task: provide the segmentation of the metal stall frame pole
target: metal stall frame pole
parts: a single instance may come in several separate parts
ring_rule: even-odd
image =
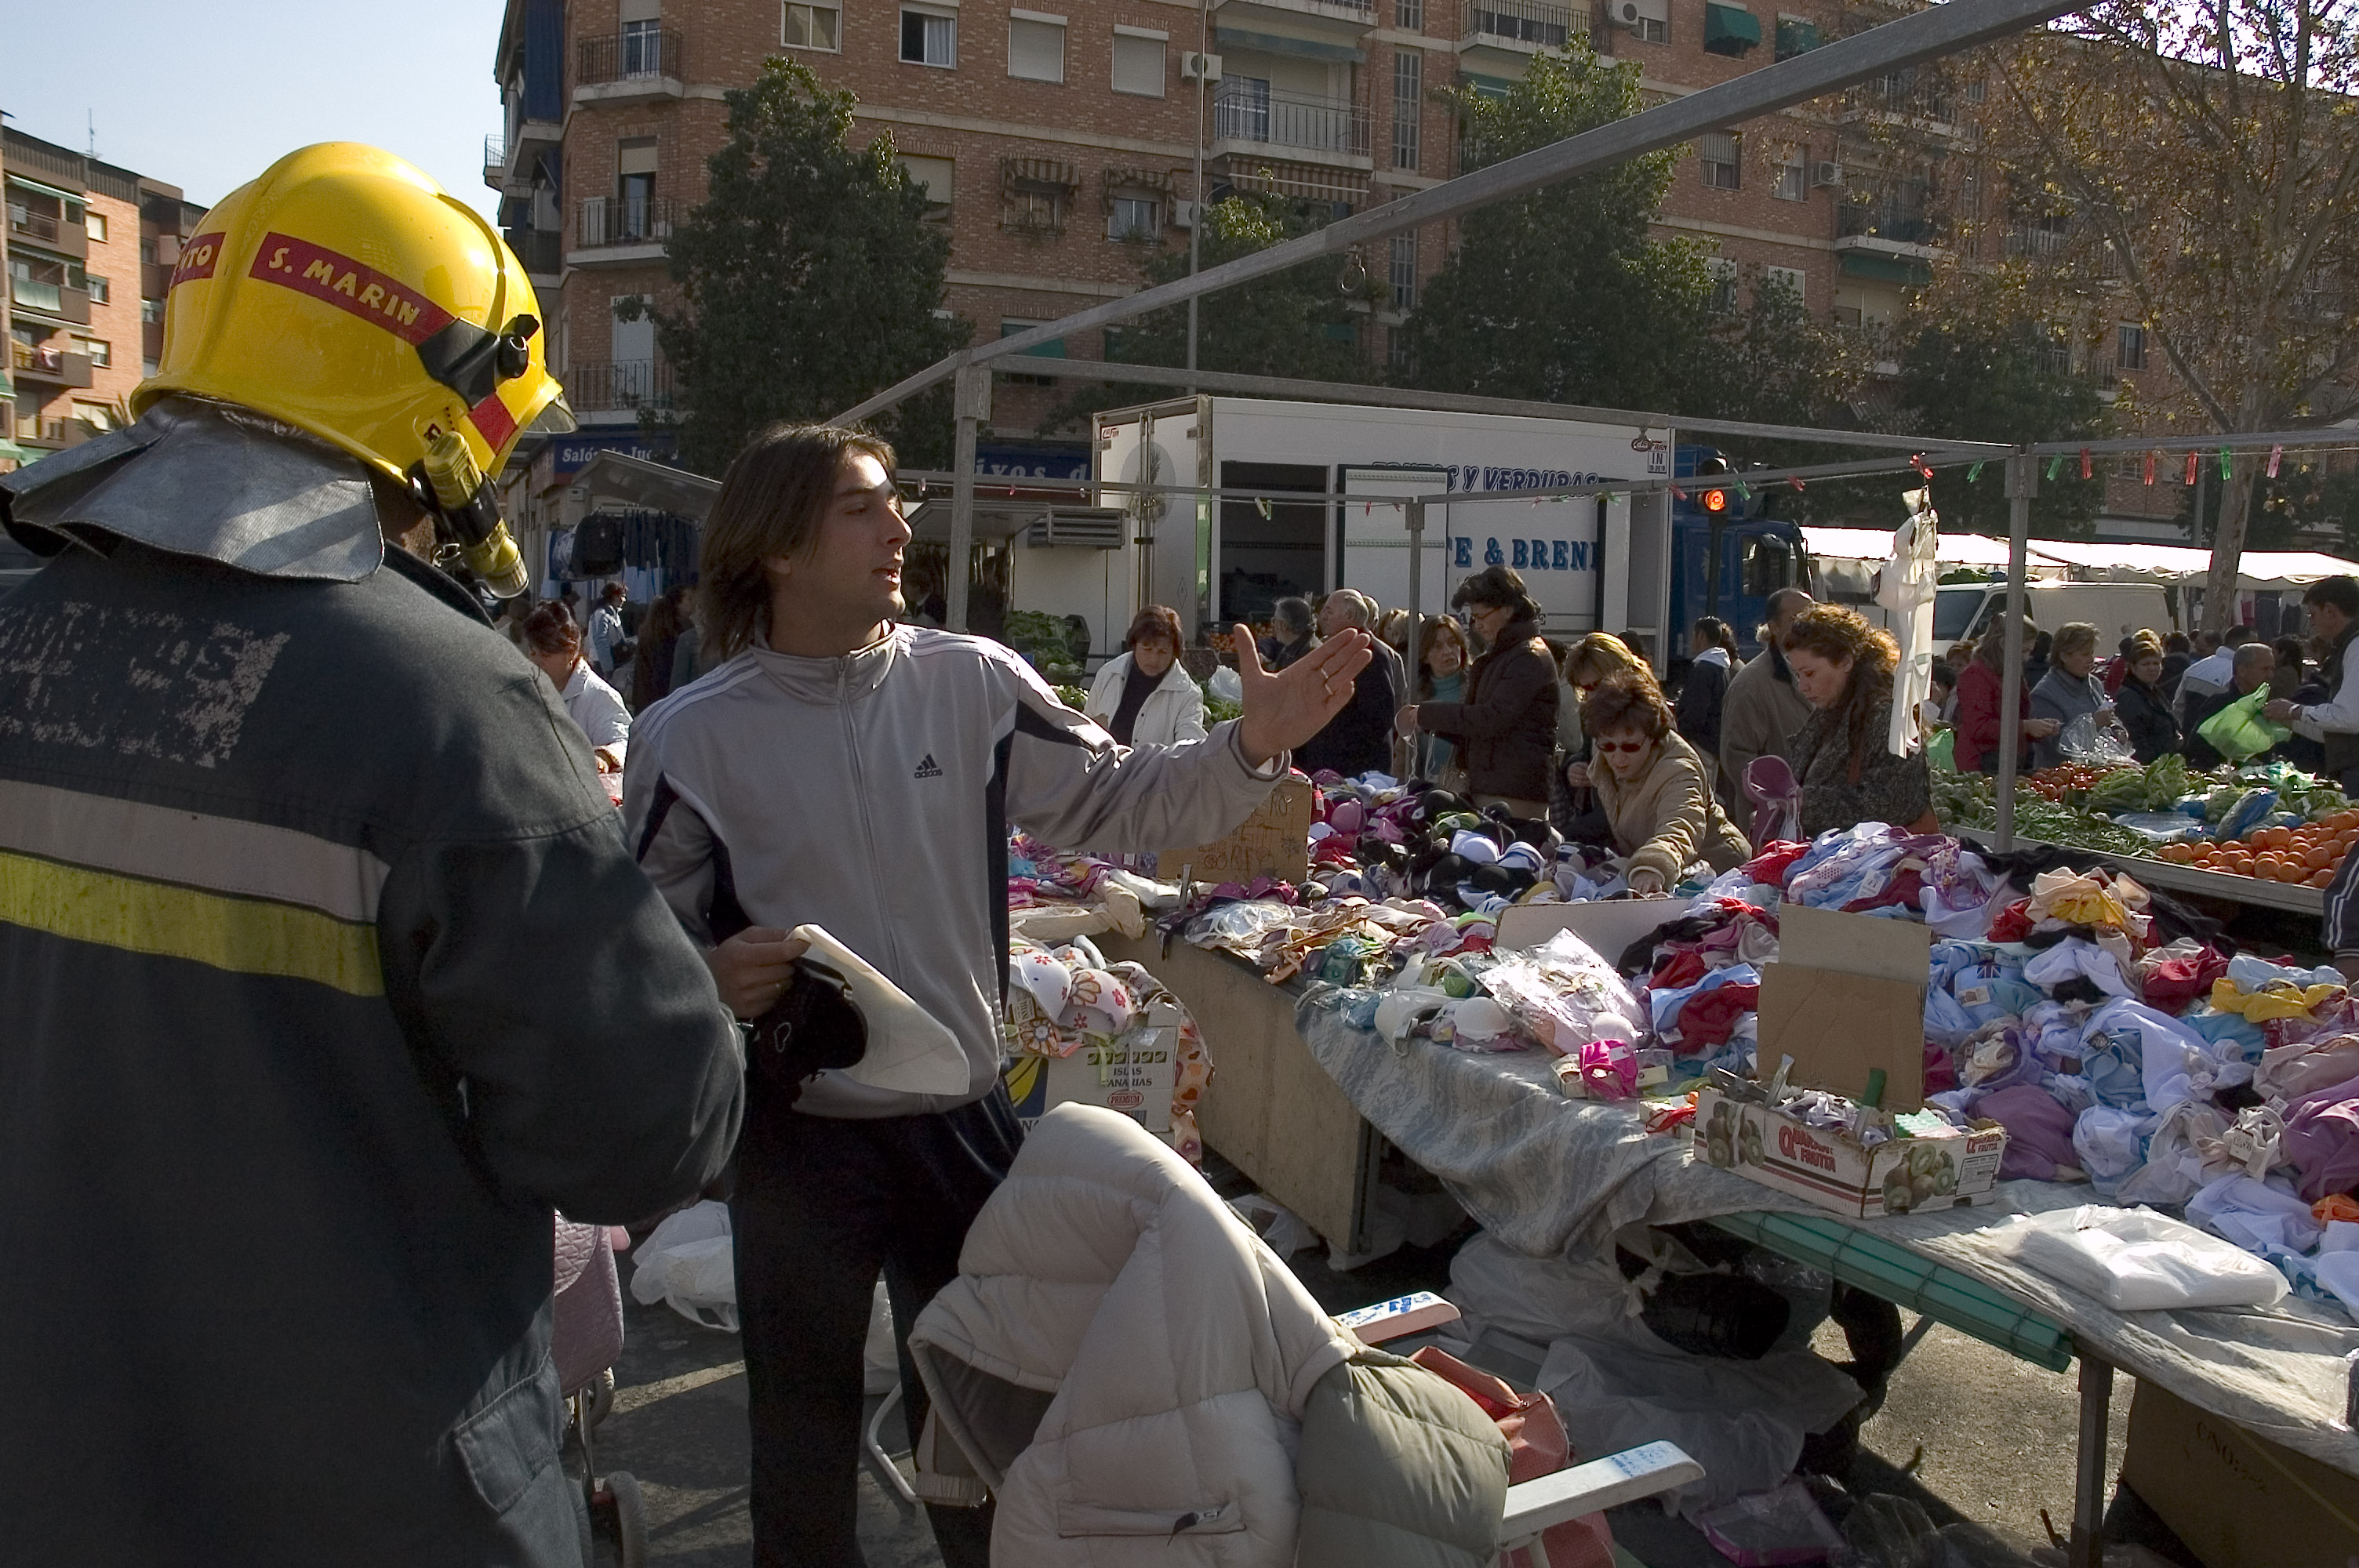
[[[956,434],[952,477],[952,508],[946,568],[946,626],[951,632],[967,632],[977,445],[980,422],[989,416],[992,371],[987,363],[962,363],[955,373],[953,392]]]
[[[1212,0],[1199,0],[1200,36],[1196,64],[1196,103],[1192,153],[1191,215],[1189,243],[1189,276],[1200,271],[1201,236],[1206,204],[1204,199],[1207,83],[1205,70],[1210,40],[1209,12]],[[1186,368],[1192,373],[1199,367],[1199,296],[1191,295],[1188,300]],[[1191,396],[1199,390],[1191,379],[1184,387]]]
[[[2004,666],[1999,704],[2000,734],[1997,781],[1997,847],[2003,853],[2015,848],[2015,792],[2021,742],[2021,688],[2024,657],[2024,622],[2030,499],[2037,493],[2038,478],[2035,456],[2020,449],[2007,459],[2006,473],[2010,518],[2010,535]]]
[[[2109,1437],[2110,1402],[2115,1368],[2109,1363],[2092,1355],[2087,1344],[2076,1339],[2073,1346],[2079,1360],[2079,1425],[2073,1518],[2067,1555],[2067,1568],[2102,1568],[2104,1547],[2102,1538]]]
[[[1404,505],[1409,549],[1408,568],[1408,656],[1403,666],[1408,690],[1398,694],[1400,707],[1415,704],[1422,669],[1421,650],[1423,616],[1421,607],[1422,550],[1427,502],[1421,497],[1412,497]],[[1408,762],[1404,779],[1417,776],[1418,734],[1408,735]]]

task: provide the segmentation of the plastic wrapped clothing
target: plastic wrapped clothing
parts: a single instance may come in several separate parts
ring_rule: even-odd
[[[2267,1255],[2283,1252],[2306,1253],[2316,1244],[2323,1229],[2311,1215],[2309,1204],[2283,1187],[2238,1173],[2215,1179],[2186,1200],[2187,1218],[2251,1252]]]
[[[1995,1233],[1994,1243],[2033,1270],[2093,1296],[2119,1312],[2276,1304],[2286,1293],[2285,1281],[2274,1270],[2190,1225],[2147,1210],[2089,1206],[2012,1218]]]
[[[2127,1175],[2143,1165],[2145,1136],[2157,1119],[2134,1111],[2099,1105],[2082,1112],[2075,1122],[2072,1141],[2078,1162],[2100,1194],[2111,1196]]]
[[[2146,1162],[2121,1181],[2114,1196],[2122,1204],[2176,1206],[2184,1204],[2220,1173],[2206,1170],[2205,1146],[2217,1147],[2229,1127],[2226,1116],[2208,1103],[2190,1100],[2179,1103],[2161,1114],[2146,1140]]]
[[[2025,1178],[2048,1181],[2074,1179],[2059,1173],[2069,1168],[2076,1176],[2079,1169],[2073,1141],[2074,1116],[2038,1085],[2016,1084],[1984,1097],[1975,1103],[1974,1115],[1998,1121],[2007,1131],[2008,1140],[1999,1173],[2000,1180]]]
[[[2146,903],[2145,890],[2125,875],[2107,877],[2058,869],[2039,873],[2033,883],[2027,912],[2035,922],[2052,919],[2072,925],[2106,926],[2143,935],[2146,925],[2139,914]]]
[[[1649,1025],[1647,1011],[1606,960],[1570,930],[1558,933],[1533,954],[1500,962],[1486,972],[1483,981],[1493,996],[1509,1009],[1522,1026],[1544,1046],[1560,1054],[1571,1054],[1601,1037],[1633,1041]]]
[[[2215,1045],[2180,1022],[2136,1001],[2116,999],[2093,1012],[2084,1031],[2084,1041],[2093,1044],[2104,1037],[2136,1036],[2139,1043],[2143,1095],[2148,1108],[2158,1114],[2187,1099],[2250,1081],[2252,1071],[2234,1041]]]
[[[2289,1100],[2359,1076],[2359,1034],[2337,1034],[2307,1041],[2294,1042],[2267,1049],[2256,1070],[2255,1089],[2265,1097]]]
[[[2106,994],[2120,998],[2134,998],[2140,994],[2124,975],[2117,957],[2086,939],[2071,936],[2034,955],[2022,968],[2024,979],[2049,991],[2076,977],[2089,979]]]

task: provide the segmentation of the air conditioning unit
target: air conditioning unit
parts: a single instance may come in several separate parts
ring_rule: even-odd
[[[1612,19],[1618,25],[1625,28],[1636,29],[1646,17],[1638,0],[1612,0],[1608,9]]]
[[[1817,161],[1812,164],[1811,186],[1815,189],[1842,189],[1845,183],[1844,170],[1841,163],[1831,161]]]
[[[1183,81],[1202,81],[1209,83],[1221,81],[1223,75],[1223,58],[1220,54],[1186,51],[1182,53],[1180,73]]]
[[[1170,221],[1172,228],[1184,229],[1193,228],[1196,219],[1197,202],[1186,200],[1174,200],[1173,205],[1173,215]]]

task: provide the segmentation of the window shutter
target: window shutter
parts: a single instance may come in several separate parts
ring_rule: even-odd
[[[1160,97],[1166,96],[1166,45],[1164,40],[1117,32],[1113,38],[1113,91],[1127,94]]]
[[[1029,80],[1060,82],[1063,81],[1065,26],[1040,21],[1018,18],[1009,22],[1009,76]]]

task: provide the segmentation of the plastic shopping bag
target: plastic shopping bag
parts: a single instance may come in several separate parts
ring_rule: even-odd
[[[1929,767],[1937,772],[1954,773],[1958,771],[1954,760],[1955,733],[1952,729],[1943,728],[1934,733],[1924,750]]]
[[[727,1206],[708,1199],[666,1218],[635,1252],[636,1265],[629,1286],[634,1299],[645,1305],[661,1301],[700,1326],[737,1333],[738,1324],[734,1287],[733,1242]]]
[[[2268,1261],[2219,1238],[2152,1211],[2091,1205],[2018,1218],[1995,1231],[1995,1240],[2020,1262],[2051,1279],[2096,1297],[2116,1311],[2275,1304],[2288,1293],[2285,1279]]]
[[[2068,722],[2058,736],[2058,748],[2064,756],[2075,762],[2105,766],[2129,764],[2136,761],[2126,730],[2111,715],[2082,714]]]
[[[2238,762],[2262,752],[2288,739],[2292,731],[2261,717],[2261,711],[2272,694],[2265,686],[2228,705],[2199,726],[2198,734],[2231,762]]]

